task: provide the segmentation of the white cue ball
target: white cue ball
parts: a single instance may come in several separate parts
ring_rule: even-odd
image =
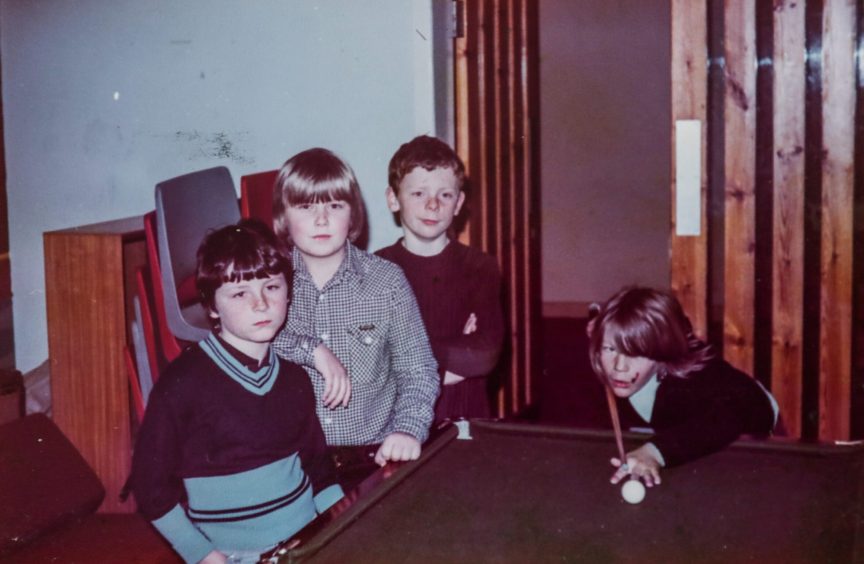
[[[645,486],[643,485],[641,481],[634,479],[630,479],[623,484],[621,491],[622,496],[625,501],[631,504],[638,504],[645,498],[646,492]]]

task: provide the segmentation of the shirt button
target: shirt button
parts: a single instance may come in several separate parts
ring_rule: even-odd
[[[327,341],[329,338],[329,334],[325,332],[326,333],[321,334],[320,338],[325,341]]]
[[[363,342],[367,345],[368,345],[372,344],[373,340],[372,337],[368,336],[366,336],[363,340]]]
[[[332,418],[330,417],[325,417],[323,421],[324,424],[331,424],[332,422]]]
[[[318,299],[319,301],[323,301],[325,300],[325,296],[324,294],[320,294]]]

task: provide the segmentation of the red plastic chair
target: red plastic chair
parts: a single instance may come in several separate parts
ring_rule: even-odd
[[[148,287],[147,280],[149,276],[149,267],[138,268],[136,275],[136,286],[140,307],[140,327],[144,337],[147,358],[154,385],[165,364],[160,357],[160,338],[157,333],[153,318],[155,311],[153,304],[154,292]],[[171,352],[172,356],[168,361],[173,360],[179,354],[180,346],[176,339],[169,335],[173,347]]]
[[[168,362],[174,360],[182,350],[181,344],[169,329],[166,316],[164,295],[162,285],[162,278],[159,264],[158,245],[156,235],[156,214],[155,210],[144,215],[144,224],[146,245],[153,299],[151,311],[155,313],[156,323],[153,327],[158,334],[164,356]],[[147,294],[140,288],[143,281],[139,281],[139,294]],[[158,374],[157,370],[154,374]]]
[[[143,419],[145,411],[145,405],[140,385],[138,373],[131,349],[127,345],[124,348],[124,357],[130,388],[132,402],[134,409],[137,421],[140,425]]]
[[[273,228],[273,189],[279,169],[242,176],[240,180],[240,204],[242,217],[258,219]]]

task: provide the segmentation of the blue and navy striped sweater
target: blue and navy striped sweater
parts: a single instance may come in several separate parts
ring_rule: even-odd
[[[131,484],[139,509],[162,533],[186,561],[197,562],[212,550],[263,550],[289,537],[342,496],[315,411],[313,390],[307,374],[299,366],[280,360],[271,352],[266,363],[258,369],[255,362],[212,334],[208,339],[186,349],[168,368],[154,387],[136,443]]]

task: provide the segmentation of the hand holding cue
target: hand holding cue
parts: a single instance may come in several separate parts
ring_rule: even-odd
[[[612,389],[607,385],[605,385],[606,396],[615,435],[616,442],[622,467],[627,471],[628,469],[626,456],[623,445],[623,438],[617,406]]]

